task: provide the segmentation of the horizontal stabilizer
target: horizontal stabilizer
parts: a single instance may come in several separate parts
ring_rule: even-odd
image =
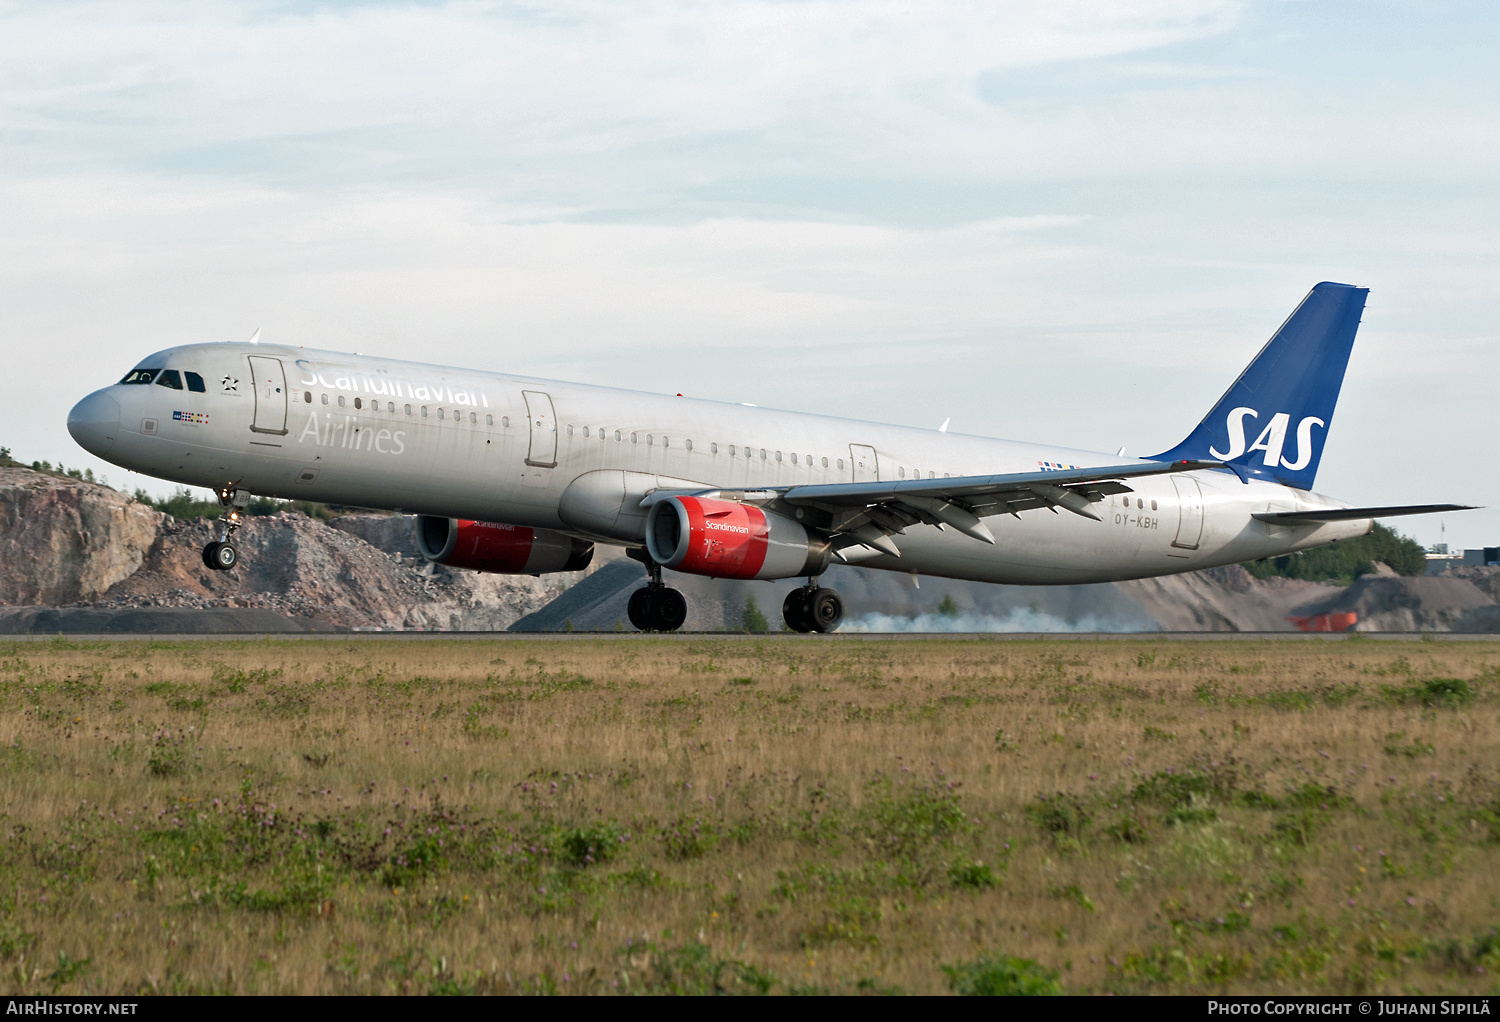
[[[1258,520],[1273,523],[1295,524],[1382,518],[1399,516],[1476,509],[1471,506],[1447,504],[1344,508],[1297,512],[1272,512],[1256,513],[1251,516]]]

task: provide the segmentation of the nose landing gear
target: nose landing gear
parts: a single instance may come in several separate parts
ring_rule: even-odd
[[[687,616],[687,602],[680,592],[664,585],[661,575],[662,567],[649,559],[645,560],[650,580],[646,587],[633,592],[628,603],[627,614],[632,625],[642,631],[674,631],[681,627]]]
[[[219,538],[203,547],[202,558],[205,566],[213,570],[228,571],[238,564],[238,550],[230,541],[230,536],[241,526],[243,510],[249,503],[251,495],[246,491],[230,487],[218,492],[218,498],[225,511],[218,520]]]
[[[835,631],[841,623],[844,613],[843,601],[835,590],[818,586],[816,578],[809,578],[808,584],[789,593],[783,604],[783,616],[788,628],[799,633]]]

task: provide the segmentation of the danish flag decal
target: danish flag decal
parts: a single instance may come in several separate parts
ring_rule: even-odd
[[[1228,463],[1241,475],[1267,478],[1301,489],[1311,489],[1369,289],[1325,282],[1317,284],[1193,432],[1179,445],[1152,458],[1159,460],[1216,460]]]

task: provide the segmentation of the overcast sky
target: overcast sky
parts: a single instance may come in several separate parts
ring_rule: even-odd
[[[982,2],[674,2],[153,4],[0,2],[0,322],[8,371],[0,376],[0,441],[20,457],[93,467],[124,487],[148,482],[88,458],[65,433],[66,409],[154,349],[194,341],[263,339],[934,427],[950,415],[956,431],[1148,455],[1185,436],[1314,282],[1335,279],[1373,289],[1316,488],[1358,504],[1452,501],[1500,506],[1500,194],[1500,77],[1493,69],[1500,9],[1488,3]],[[1444,516],[1451,544],[1500,544],[1500,509]],[[1438,519],[1393,522],[1425,543],[1438,540]]]

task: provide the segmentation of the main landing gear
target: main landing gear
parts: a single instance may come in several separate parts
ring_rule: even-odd
[[[799,633],[818,632],[831,632],[838,628],[844,615],[843,601],[835,590],[818,586],[816,578],[809,578],[808,584],[789,593],[783,604],[783,616],[788,628]]]
[[[242,510],[248,505],[251,495],[246,491],[230,488],[218,492],[218,498],[225,511],[218,520],[219,538],[203,547],[202,556],[204,565],[213,570],[228,571],[238,564],[238,550],[230,541],[230,536],[241,526]]]
[[[687,614],[686,600],[680,592],[664,585],[659,564],[646,560],[649,577],[648,586],[633,592],[628,603],[627,614],[632,625],[641,631],[675,631],[684,624]]]

